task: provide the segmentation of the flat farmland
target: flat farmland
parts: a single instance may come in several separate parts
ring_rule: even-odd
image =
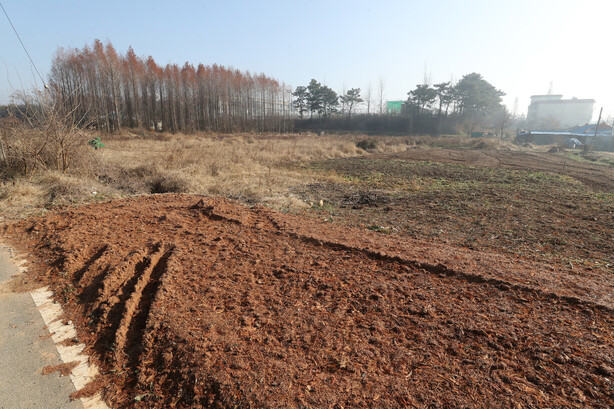
[[[4,236],[31,256],[30,276],[37,285],[48,285],[64,308],[102,374],[81,395],[98,392],[114,408],[232,408],[579,407],[612,407],[614,403],[614,351],[613,198],[609,166],[544,152],[453,148],[424,148],[409,140],[388,140],[385,147],[366,152],[356,146],[360,140],[265,136],[251,139],[170,139],[149,143],[133,139],[110,141],[97,190],[121,195],[111,200],[96,198],[88,204],[53,206],[37,215],[4,226]],[[182,193],[150,194],[167,186]],[[139,160],[157,164],[145,168]]]
[[[489,250],[569,267],[611,272],[614,265],[614,182],[614,168],[575,161],[565,157],[547,153],[437,149],[417,149],[390,155],[375,155],[368,157],[335,159],[316,162],[303,167],[308,171],[339,175],[339,183],[315,183],[301,187],[297,192],[304,200],[314,203],[312,210],[334,220],[390,234],[435,241],[477,250]],[[324,207],[318,206],[320,200],[324,200]]]

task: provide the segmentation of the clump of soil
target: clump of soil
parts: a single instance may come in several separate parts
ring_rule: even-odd
[[[55,372],[59,372],[61,376],[69,376],[72,371],[79,363],[77,360],[73,362],[65,363],[62,364],[45,366],[41,371],[42,375],[48,375]]]
[[[341,201],[340,207],[350,207],[354,209],[359,209],[365,206],[372,207],[378,207],[386,204],[390,202],[390,197],[386,194],[381,192],[368,190],[360,190],[360,191],[345,195]]]
[[[614,362],[614,323],[608,279],[587,277],[585,286],[577,285],[574,277],[544,265],[528,264],[485,253],[455,251],[354,229],[346,229],[274,212],[263,207],[247,208],[224,200],[183,195],[159,195],[69,209],[19,224],[5,231],[31,248],[49,265],[39,270],[65,306],[79,333],[104,374],[96,383],[113,407],[182,408],[256,408],[553,407],[613,407],[613,385],[610,375]]]

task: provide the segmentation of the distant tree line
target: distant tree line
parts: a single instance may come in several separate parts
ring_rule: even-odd
[[[111,43],[102,44],[99,40],[95,40],[92,46],[86,46],[81,49],[59,50],[53,59],[49,80],[49,89],[58,106],[73,116],[76,123],[87,124],[108,132],[125,128],[145,128],[175,132],[193,132],[199,130],[208,130],[224,132],[247,131],[285,131],[291,124],[288,119],[294,115],[291,103],[291,89],[276,80],[261,74],[256,75],[217,65],[207,66],[200,64],[196,66],[186,62],[182,67],[176,64],[158,65],[151,56],[147,58],[138,57],[131,46],[124,55],[118,54]]]
[[[472,73],[463,76],[459,82],[453,86],[448,82],[439,83],[432,86],[428,84],[418,84],[414,90],[408,92],[407,109],[409,117],[415,121],[424,121],[435,117],[437,125],[468,133],[485,128],[493,129],[498,127],[498,123],[508,114],[505,108],[501,103],[501,99],[505,94],[483,79],[479,73]]]
[[[158,65],[152,57],[140,58],[130,46],[126,54],[118,54],[112,44],[95,40],[93,44],[79,49],[58,49],[51,66],[48,93],[61,118],[70,118],[75,125],[109,132],[118,131],[125,127],[187,133],[206,130],[215,132],[319,130],[359,131],[373,133],[435,134],[470,133],[483,130],[503,132],[512,117],[501,103],[503,93],[476,73],[466,74],[455,84],[444,82],[431,85],[427,78],[407,94],[407,99],[394,110],[386,110],[384,98],[384,84],[381,78],[377,90],[379,113],[372,114],[373,93],[370,85],[363,98],[360,88],[352,88],[340,94],[313,78],[307,85],[297,86],[293,91],[288,86],[262,74],[253,74],[217,65],[168,64],[164,66]],[[28,101],[29,109],[23,106],[0,107],[0,118],[11,114],[16,117],[32,111],[35,101]],[[359,107],[366,102],[366,114]]]
[[[22,103],[18,105],[13,104],[9,105],[0,105],[0,119],[7,118],[11,116],[20,118],[24,115],[22,113],[27,111],[27,106]]]
[[[432,86],[425,82],[407,93],[408,97],[403,103],[402,108],[395,112],[385,112],[380,108],[380,115],[360,114],[352,117],[352,112],[363,100],[360,94],[360,88],[353,88],[339,98],[335,92],[313,79],[308,86],[298,86],[292,94],[294,106],[300,118],[305,120],[295,122],[295,130],[307,129],[311,130],[322,129],[360,131],[376,133],[408,133],[431,134],[471,133],[480,130],[487,129],[501,133],[512,116],[501,103],[501,99],[505,94],[486,81],[476,72],[464,76],[454,85],[449,82],[436,83]],[[309,118],[305,118],[305,113],[309,113]],[[340,99],[342,108],[339,114]],[[367,105],[371,102],[368,96]]]

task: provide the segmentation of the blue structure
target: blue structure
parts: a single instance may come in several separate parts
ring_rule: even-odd
[[[605,123],[602,123],[597,126],[596,124],[586,124],[582,126],[573,128],[568,131],[572,134],[588,136],[595,136],[595,131],[597,127],[597,136],[612,136],[613,132],[613,128]]]
[[[588,124],[570,129],[566,131],[520,131],[517,135],[516,140],[520,142],[528,142],[540,145],[546,145],[559,143],[563,143],[568,146],[571,140],[575,140],[584,145],[593,145],[596,149],[610,151],[614,151],[614,128],[604,123],[598,125],[594,124]],[[595,130],[597,130],[597,134],[595,136]]]

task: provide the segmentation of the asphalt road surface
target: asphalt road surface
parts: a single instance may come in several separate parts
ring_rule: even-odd
[[[4,286],[19,269],[10,260],[10,249],[0,245],[0,409],[25,409],[38,408],[53,409],[60,408],[64,409],[83,408],[81,400],[71,401],[69,395],[76,391],[69,376],[61,376],[58,371],[45,376],[40,373],[45,366],[61,364],[60,356],[52,340],[29,292],[21,293],[11,292]]]

